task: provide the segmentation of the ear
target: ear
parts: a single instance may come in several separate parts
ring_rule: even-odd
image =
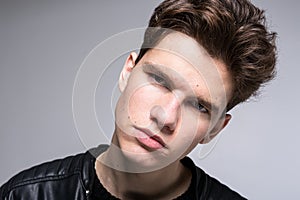
[[[223,117],[220,119],[219,120],[215,126],[211,131],[211,132],[207,134],[207,136],[203,139],[198,143],[204,144],[208,143],[216,136],[220,133],[220,131],[224,129],[228,124],[232,117],[230,114],[226,114],[225,117]]]
[[[134,68],[135,64],[135,60],[137,59],[137,54],[135,52],[131,52],[129,56],[127,58],[124,65],[122,70],[120,74],[119,81],[119,88],[121,92],[123,92],[127,84],[128,80],[133,68]]]

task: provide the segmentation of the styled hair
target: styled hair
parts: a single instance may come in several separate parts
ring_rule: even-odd
[[[212,58],[220,60],[227,66],[232,77],[233,85],[233,94],[227,105],[227,111],[236,105],[247,100],[250,96],[255,96],[262,85],[269,81],[275,76],[276,52],[275,40],[277,33],[268,31],[264,11],[256,7],[247,0],[165,0],[155,9],[148,25],[149,28],[145,32],[143,44],[140,50],[136,63],[140,60],[149,49],[149,45],[155,45],[163,37],[167,34],[163,29],[169,29],[183,33],[195,39],[199,44],[203,46]],[[158,27],[156,31],[151,27]],[[159,28],[163,28],[161,32]]]

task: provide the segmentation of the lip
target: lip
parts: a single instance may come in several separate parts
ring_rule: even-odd
[[[139,132],[139,133],[136,138],[137,138],[138,141],[144,145],[152,149],[158,149],[166,147],[166,144],[162,138],[156,134],[155,134],[150,130],[145,128],[141,128],[135,127]]]

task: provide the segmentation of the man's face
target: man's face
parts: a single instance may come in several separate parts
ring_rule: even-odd
[[[179,33],[172,33],[162,40],[157,46],[146,53],[136,66],[134,66],[136,55],[132,54],[128,58],[126,62],[120,78],[120,83],[121,95],[116,108],[116,130],[113,140],[113,144],[120,148],[122,152],[131,162],[148,167],[160,168],[181,158],[187,154],[199,143],[204,143],[208,141],[223,128],[230,118],[229,116],[224,117],[222,114],[231,94],[232,86],[230,75],[227,71],[223,63],[213,59],[191,38]]]

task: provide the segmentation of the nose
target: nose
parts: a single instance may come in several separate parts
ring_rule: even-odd
[[[153,106],[150,112],[150,118],[157,123],[159,130],[166,129],[169,131],[174,131],[176,127],[180,114],[180,102],[179,100],[174,94],[170,93],[165,96],[158,101],[161,102],[157,105]]]

